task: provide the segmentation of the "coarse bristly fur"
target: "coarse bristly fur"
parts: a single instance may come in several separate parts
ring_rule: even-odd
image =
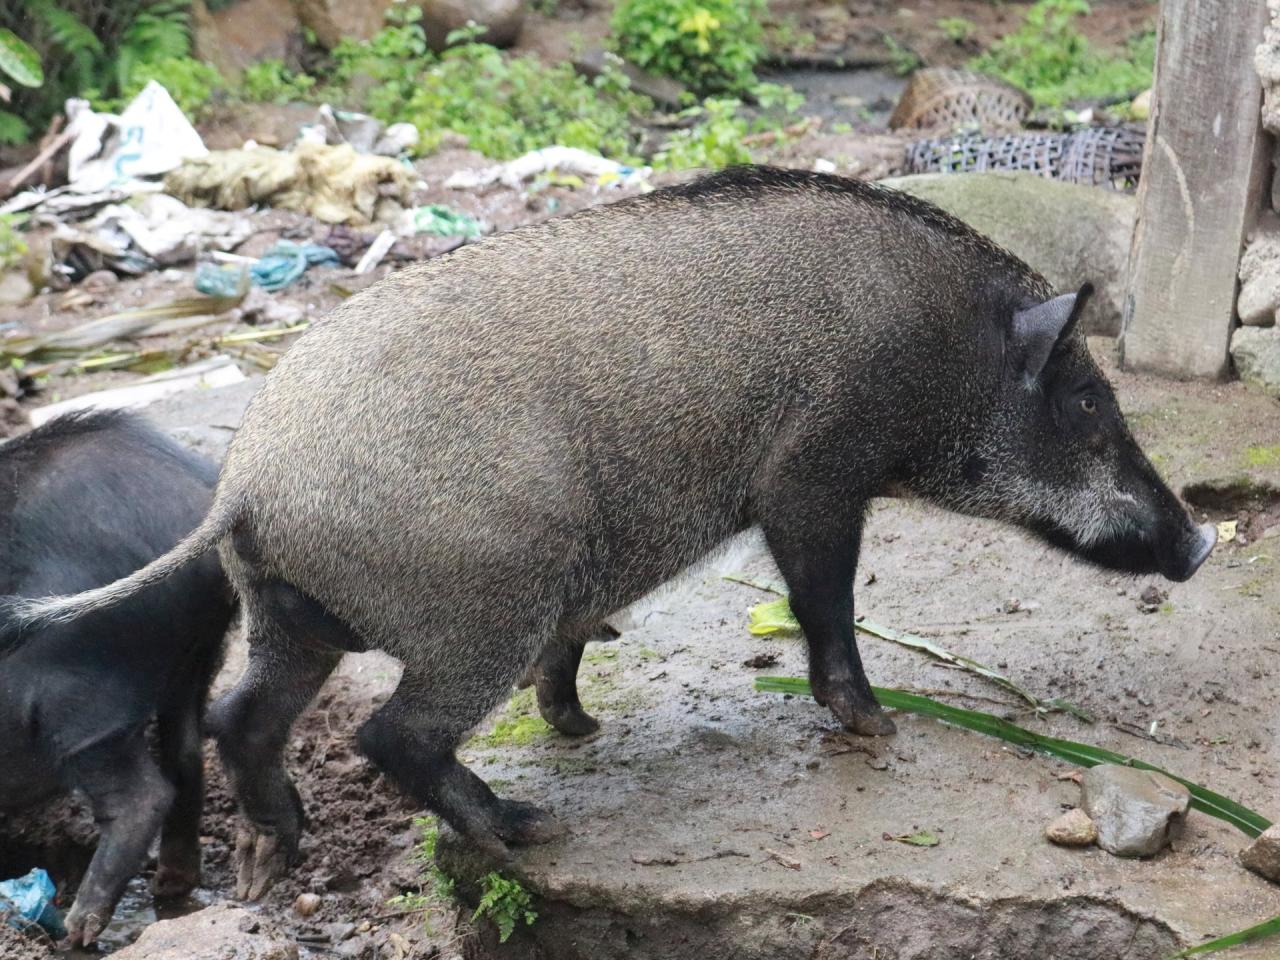
[[[409,790],[491,851],[550,835],[539,811],[496,798],[452,757],[453,748],[545,650],[561,650],[740,530],[758,524],[787,582],[808,641],[815,693],[850,729],[889,733],[858,662],[850,628],[852,580],[868,500],[894,484],[955,509],[1022,524],[1089,560],[1187,577],[1207,552],[1204,540],[1129,437],[1109,389],[1073,326],[1080,303],[1048,310],[1049,285],[1019,260],[929,203],[859,181],[750,166],[500,236],[400,272],[347,301],[290,349],[253,402],[228,454],[211,519],[191,539],[197,547],[222,536],[223,562],[249,610],[253,653],[247,677],[219,708],[220,744],[254,836],[241,863],[241,892],[259,893],[291,856],[300,820],[278,754],[290,724],[345,649],[382,648],[406,663],[400,689],[359,734],[362,747]],[[572,672],[578,660],[560,656],[556,670]]]

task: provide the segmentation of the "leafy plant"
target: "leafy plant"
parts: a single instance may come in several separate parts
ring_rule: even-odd
[[[11,30],[0,28],[0,75],[7,76],[17,83],[32,88],[39,87],[45,80],[38,53]]]
[[[477,908],[472,917],[473,921],[485,917],[492,921],[498,929],[500,943],[504,943],[510,938],[518,921],[530,926],[537,920],[537,913],[532,908],[532,898],[518,880],[507,878],[495,871],[487,874],[479,880],[482,894]]]
[[[894,73],[903,76],[911,73],[922,65],[918,55],[909,48],[900,43],[891,35],[885,34],[883,39],[890,58],[890,67]]]
[[[137,62],[131,70],[126,83],[122,86],[119,97],[111,100],[99,100],[98,106],[115,110],[127,105],[152,79],[162,83],[184,113],[193,118],[199,118],[207,114],[212,104],[215,92],[227,90],[228,83],[219,71],[210,65],[190,57],[175,57],[152,62]]]
[[[17,228],[26,218],[20,214],[0,214],[0,269],[11,267],[19,263],[27,253],[28,246]]]
[[[490,45],[478,42],[479,27],[454,31],[448,38],[451,46],[438,56],[428,49],[416,7],[401,12],[368,42],[346,39],[333,50],[336,65],[331,84],[344,90],[364,86],[370,89],[362,105],[370,114],[387,123],[408,120],[420,129],[419,151],[435,150],[450,132],[465,137],[471,147],[497,159],[508,159],[551,144],[579,147],[625,160],[634,158],[641,137],[633,119],[652,110],[652,101],[631,91],[627,77],[609,65],[594,81],[578,75],[570,63],[545,64],[532,55],[507,57]]]
[[[154,0],[139,10],[125,31],[115,58],[116,86],[122,91],[133,85],[133,73],[140,67],[187,58],[191,51],[188,17],[189,0]]]
[[[438,820],[433,816],[414,817],[413,824],[421,833],[411,855],[411,861],[421,867],[423,871],[419,878],[419,891],[403,893],[389,900],[387,905],[411,911],[424,911],[434,902],[445,902],[454,896],[456,882],[438,866],[435,858],[439,835]]]
[[[654,168],[660,170],[677,170],[695,168],[717,169],[729,165],[752,162],[752,154],[743,141],[748,129],[747,121],[738,115],[739,100],[707,98],[701,106],[690,108],[682,112],[681,116],[698,118],[698,122],[688,128],[675,131],[653,158]]]
[[[243,72],[239,92],[243,98],[252,102],[286,103],[307,98],[316,82],[315,78],[303,73],[294,73],[287,68],[281,59],[267,59],[248,66]]]
[[[0,111],[0,144],[19,144],[27,142],[31,135],[31,129],[29,124],[16,114],[8,111]]]
[[[945,17],[937,20],[936,25],[951,42],[962,44],[972,36],[976,29],[976,23],[964,17]]]
[[[1091,12],[1087,0],[1040,0],[1028,10],[1021,26],[970,62],[970,68],[997,76],[1027,91],[1038,105],[1058,108],[1071,101],[1132,95],[1151,85],[1155,51],[1154,33],[1148,32],[1129,40],[1125,54],[1119,56],[1103,54],[1092,47],[1075,25],[1076,18]]]
[[[615,49],[625,59],[646,70],[674,78],[700,94],[745,93],[755,82],[754,68],[765,52],[761,20],[766,10],[765,0],[622,0],[615,9],[611,24]]]

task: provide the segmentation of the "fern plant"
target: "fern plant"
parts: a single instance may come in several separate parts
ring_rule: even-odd
[[[140,65],[153,64],[188,57],[191,51],[191,39],[189,29],[189,0],[155,0],[151,4],[139,10],[125,31],[116,56],[115,75],[117,89],[122,90],[129,86],[135,69]]]

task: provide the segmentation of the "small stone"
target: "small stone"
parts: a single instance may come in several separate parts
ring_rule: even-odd
[[[0,272],[0,304],[20,304],[30,299],[35,295],[35,290],[24,270],[13,269],[8,271]]]
[[[1254,840],[1252,844],[1241,852],[1239,857],[1241,864],[1254,873],[1274,883],[1280,883],[1280,823],[1270,827]]]
[[[1182,785],[1161,774],[1115,764],[1101,764],[1086,771],[1081,782],[1082,793],[1081,808],[1096,824],[1099,846],[1116,856],[1129,857],[1153,856],[1165,847],[1183,829],[1190,800],[1189,791]]]
[[[321,897],[314,893],[307,892],[298,895],[293,904],[294,911],[299,915],[303,917],[309,917],[316,913],[320,906],[321,902]]]
[[[1077,808],[1064,813],[1047,826],[1045,833],[1048,840],[1059,845],[1073,847],[1083,847],[1091,845],[1097,841],[1098,831],[1093,821],[1084,811]]]
[[[118,285],[120,279],[114,271],[107,269],[102,269],[91,272],[80,282],[81,287],[92,290],[100,290]]]

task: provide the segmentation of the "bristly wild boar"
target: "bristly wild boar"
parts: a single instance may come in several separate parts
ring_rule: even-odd
[[[0,566],[0,766],[0,810],[31,806],[55,794],[79,790],[89,799],[102,836],[66,921],[71,944],[89,945],[108,922],[128,880],[143,868],[151,841],[160,833],[159,858],[152,889],[160,896],[184,895],[199,883],[203,764],[199,723],[234,605],[230,588],[213,553],[112,608],[90,611],[76,621],[23,626],[2,613],[16,598],[80,590],[113,581],[172,548],[201,521],[211,502],[218,469],[130,414],[93,412],[63,416],[0,446],[0,513],[5,550]],[[145,728],[155,718],[157,757],[153,759]]]
[[[1125,571],[1189,578],[1212,548],[1130,438],[1111,391],[1074,326],[1088,291],[1057,297],[1028,266],[928,203],[858,181],[749,166],[484,241],[442,260],[407,269],[349,300],[297,343],[270,375],[233,440],[209,518],[179,549],[113,587],[32,608],[32,617],[70,616],[154,582],[216,544],[248,610],[252,648],[246,677],[215,709],[220,749],[248,823],[239,846],[239,894],[260,895],[296,853],[301,816],[280,756],[291,725],[345,651],[381,648],[405,663],[399,688],[358,733],[362,749],[406,790],[492,854],[557,835],[555,819],[530,805],[498,798],[455,758],[454,750],[541,654],[594,631],[606,616],[675,575],[733,533],[758,524],[787,584],[808,644],[813,691],[852,732],[888,735],[894,726],[875,702],[854,646],[852,584],[867,503],[893,483],[949,508],[1022,525],[1087,560]]]

